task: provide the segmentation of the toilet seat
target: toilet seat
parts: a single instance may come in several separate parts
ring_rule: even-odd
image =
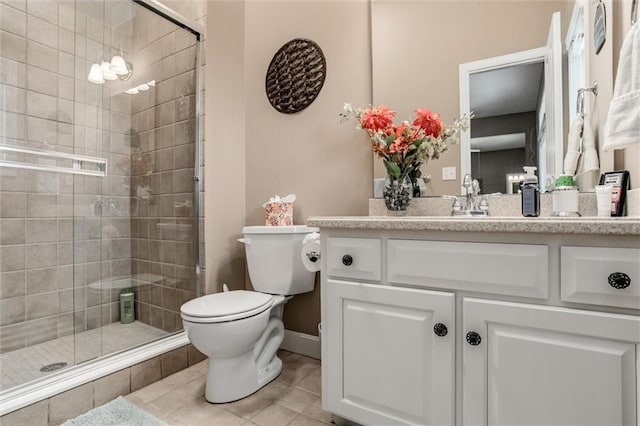
[[[273,296],[268,294],[244,290],[235,290],[207,295],[192,300],[181,306],[181,316],[185,321],[197,323],[216,323],[232,321],[250,317],[261,313],[270,308],[274,302]]]

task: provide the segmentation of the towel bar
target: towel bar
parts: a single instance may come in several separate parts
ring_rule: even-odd
[[[577,94],[577,111],[584,117],[584,92],[590,92],[597,96],[598,94],[598,82],[594,81],[590,87],[578,89]]]

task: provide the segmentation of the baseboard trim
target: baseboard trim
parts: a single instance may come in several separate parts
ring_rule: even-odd
[[[284,350],[317,359],[321,359],[321,354],[320,337],[285,329],[285,333],[283,341],[280,348]]]

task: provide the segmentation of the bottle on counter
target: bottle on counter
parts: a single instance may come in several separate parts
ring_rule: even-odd
[[[540,196],[539,192],[538,179],[534,172],[538,169],[532,166],[524,166],[525,175],[521,187],[522,215],[525,217],[538,217],[540,212]]]

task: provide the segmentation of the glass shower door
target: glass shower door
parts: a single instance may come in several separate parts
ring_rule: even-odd
[[[0,394],[64,369],[157,339],[183,329],[178,308],[196,295],[196,241],[195,202],[197,49],[198,36],[173,22],[165,9],[163,17],[149,9],[143,0],[97,1],[60,0],[19,2],[0,0],[0,151]],[[122,293],[133,293],[132,318],[122,318],[120,300]]]
[[[182,329],[179,307],[195,296],[195,276],[194,177],[196,126],[196,67],[197,39],[195,35],[136,2],[104,2],[102,35],[96,30],[92,36],[88,30],[99,11],[86,7],[86,18],[78,7],[76,21],[87,19],[87,55],[82,84],[86,89],[85,130],[94,135],[91,125],[97,125],[96,144],[76,140],[76,149],[107,158],[109,174],[103,178],[86,177],[76,187],[75,199],[76,219],[80,232],[75,238],[76,266],[76,329],[83,332],[76,336],[76,358],[80,362],[143,344]],[[94,54],[99,55],[97,61],[124,64],[127,74],[104,76],[104,83],[88,81]],[[134,296],[133,323],[121,316],[120,294],[132,292]]]

